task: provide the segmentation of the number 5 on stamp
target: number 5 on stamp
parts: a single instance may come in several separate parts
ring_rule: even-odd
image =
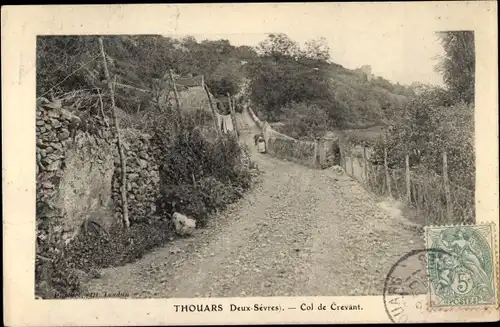
[[[426,249],[439,249],[444,251],[438,252],[429,252],[427,265],[429,280],[429,309],[471,309],[476,308],[481,309],[498,306],[497,258],[496,252],[495,233],[494,224],[482,224],[478,225],[454,226],[432,226],[425,229]]]

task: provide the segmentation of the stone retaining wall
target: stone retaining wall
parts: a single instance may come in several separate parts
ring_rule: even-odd
[[[67,243],[76,236],[82,223],[87,219],[91,218],[107,229],[113,222],[113,204],[111,200],[111,180],[114,169],[115,141],[110,130],[107,126],[108,122],[97,116],[83,120],[78,116],[63,108],[60,103],[52,103],[46,100],[42,100],[37,104],[36,113],[36,173],[36,217],[39,240],[60,243]]]
[[[159,167],[153,154],[154,149],[151,143],[151,135],[143,134],[133,129],[127,129],[120,132],[122,137],[126,157],[127,187],[127,197],[129,217],[131,222],[136,222],[143,221],[155,215],[157,209],[155,204],[160,192],[160,186]],[[119,157],[115,158],[115,172],[113,176],[113,198],[116,205],[116,216],[120,221],[122,218],[121,194],[120,190],[121,180],[121,167]]]

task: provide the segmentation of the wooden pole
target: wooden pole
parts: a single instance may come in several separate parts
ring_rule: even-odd
[[[106,117],[104,113],[104,107],[101,93],[100,92],[99,87],[97,90],[100,103],[100,108],[102,116],[106,126],[107,127],[109,128],[108,122],[106,121]]]
[[[176,101],[177,120],[176,118],[178,130],[180,132],[182,129],[182,121],[181,106],[179,97],[174,77],[173,76],[173,72],[170,68],[169,73],[169,74],[173,89],[174,93],[175,103]]]
[[[346,161],[346,154],[344,148],[342,151],[341,157],[342,155],[342,168],[345,169],[343,170],[347,172],[346,169],[347,166]]]
[[[446,202],[446,208],[448,223],[451,223],[451,221],[453,213],[453,205],[451,201],[450,191],[449,187],[448,174],[447,159],[447,155],[446,151],[443,151],[443,180],[445,192]]]
[[[411,180],[410,171],[409,160],[409,156],[407,153],[405,156],[405,168],[406,188],[406,199],[408,204],[411,204]]]
[[[203,84],[204,89],[207,95],[207,96],[209,103],[210,108],[212,113],[214,124],[214,126],[218,136],[220,136],[221,132],[220,133],[220,128],[218,124],[218,117],[214,107],[212,101],[210,94],[210,93],[206,84]]]
[[[356,176],[354,176],[353,163],[353,156],[352,147],[349,147],[349,155],[351,170],[351,176],[354,177]]]
[[[390,180],[389,172],[388,168],[387,157],[387,150],[384,146],[384,165],[385,169],[386,183],[389,196],[393,197],[392,196]]]
[[[316,167],[319,165],[318,155],[319,153],[319,138],[316,138],[314,144],[314,149],[313,166]]]
[[[343,153],[341,141],[339,139],[339,154],[340,158],[339,163],[340,167],[344,168],[344,164],[343,163],[344,159],[344,155]]]
[[[419,196],[419,192],[420,194],[418,187],[417,189],[416,183],[414,183],[412,184],[413,188],[413,195],[415,200],[416,210],[417,208],[417,213],[420,212],[420,207]]]
[[[370,190],[372,190],[373,192],[374,187],[376,184],[374,181],[375,175],[374,170],[374,166],[370,163],[368,167],[369,167],[369,181],[368,179]]]
[[[107,61],[103,43],[103,38],[99,36],[99,44],[101,52],[103,59],[104,71],[111,97],[113,118],[114,125],[117,138],[117,143],[119,154],[120,161],[121,165],[121,194],[122,206],[123,222],[126,229],[128,229],[130,225],[128,214],[128,209],[127,192],[126,185],[127,187],[126,170],[126,159],[122,143],[119,126],[116,113],[116,108],[114,94],[114,89],[112,83],[107,65]]]
[[[395,194],[397,199],[401,198],[400,197],[400,193],[399,190],[397,177],[396,172],[396,170],[392,170],[392,176],[395,183]]]
[[[227,94],[229,107],[230,109],[230,114],[233,126],[234,131],[237,139],[238,137],[239,139],[239,133],[236,124],[235,110],[232,103],[232,99],[230,94],[228,92]]]
[[[326,152],[327,154],[326,148],[327,144],[325,140],[324,139],[320,139],[319,142],[319,167],[323,169],[326,165]]]
[[[367,167],[368,161],[367,163],[366,147],[367,146],[363,145],[363,157],[364,171],[365,183],[368,184],[368,171]]]
[[[341,149],[342,163],[342,167],[346,173],[347,175],[347,163],[346,159],[347,155],[344,145],[343,144]]]

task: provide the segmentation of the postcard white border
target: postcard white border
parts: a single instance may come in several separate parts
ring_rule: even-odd
[[[6,325],[27,326],[127,325],[232,324],[389,322],[383,306],[382,296],[316,298],[277,298],[128,300],[110,299],[80,300],[34,300],[35,180],[35,110],[35,35],[60,34],[197,34],[202,30],[203,34],[242,33],[262,33],[295,30],[305,33],[329,29],[313,23],[315,15],[349,17],[351,24],[355,24],[356,20],[372,20],[374,26],[397,28],[401,24],[409,28],[433,30],[474,30],[476,38],[477,71],[476,76],[477,101],[476,106],[477,183],[476,200],[478,221],[496,221],[496,234],[498,240],[498,148],[497,3],[493,1],[453,2],[378,3],[238,4],[188,5],[6,6],[2,7],[2,93],[4,245],[4,309]],[[364,311],[320,312],[287,311],[279,313],[232,312],[179,314],[174,312],[173,304],[214,303],[251,305],[255,303],[289,305],[297,306],[309,302],[317,303],[360,303]],[[499,311],[479,312],[455,311],[451,313],[441,312],[423,312],[421,322],[468,321],[491,321],[500,319]]]

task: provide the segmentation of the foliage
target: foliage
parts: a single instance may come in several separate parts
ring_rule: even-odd
[[[149,223],[140,223],[132,224],[128,230],[116,226],[111,229],[108,234],[103,234],[91,232],[82,232],[61,253],[54,253],[48,250],[39,249],[44,255],[45,260],[37,260],[35,275],[36,294],[45,298],[62,298],[78,296],[82,291],[82,275],[91,276],[95,274],[96,269],[123,265],[135,261],[152,249],[164,245],[173,235],[173,228],[171,222],[163,220],[150,220]],[[53,244],[46,244],[48,248]]]
[[[249,96],[265,119],[275,120],[280,118],[282,109],[292,102],[318,105],[327,112],[332,126],[375,121],[387,118],[400,108],[401,100],[394,95],[407,97],[409,90],[399,85],[392,85],[379,77],[370,83],[342,66],[328,62],[329,49],[324,38],[308,40],[302,49],[299,44],[284,34],[270,34],[255,50],[247,46],[233,46],[226,40],[204,40],[199,42],[192,37],[177,39],[157,35],[125,36],[105,36],[104,41],[111,76],[118,82],[115,90],[117,106],[127,114],[154,111],[158,101],[154,92],[155,86],[171,68],[179,76],[203,75],[212,93],[216,96],[238,93],[244,78],[251,79]],[[37,96],[47,93],[58,95],[87,88],[97,101],[99,89],[104,102],[109,102],[96,36],[44,36],[37,39]]]
[[[228,93],[232,95],[238,93],[240,89],[240,85],[243,77],[240,71],[240,64],[233,60],[227,62],[223,62],[219,65],[211,76],[206,82],[209,88],[216,94],[221,95],[225,95]]]
[[[388,161],[389,167],[405,167],[405,155],[410,154],[410,166],[423,168],[438,174],[443,174],[443,151],[447,152],[448,176],[451,181],[468,189],[475,189],[474,125],[474,75],[475,61],[473,32],[452,32],[438,33],[445,51],[445,56],[441,57],[436,69],[443,74],[446,88],[415,83],[411,85],[408,91],[409,99],[403,103],[403,109],[391,120],[391,124],[382,137],[375,141],[375,154],[373,161],[383,163],[384,147],[388,152]],[[380,87],[388,88],[388,84],[381,80],[375,80]]]
[[[326,112],[325,122],[320,128],[328,127],[331,129],[352,127],[376,122],[382,124],[395,114],[404,104],[408,96],[414,95],[411,89],[397,84],[393,84],[382,78],[378,78],[368,81],[365,76],[336,64],[328,62],[329,58],[329,49],[324,38],[310,40],[305,43],[304,49],[300,48],[299,44],[284,34],[270,34],[268,38],[259,44],[259,58],[253,61],[249,67],[248,72],[250,79],[250,97],[258,112],[264,119],[272,122],[279,120],[287,125],[288,131],[294,134],[303,134],[303,128],[308,122],[299,122],[298,117],[287,117],[293,112],[286,109],[293,103],[303,103],[305,107],[319,107],[321,112]],[[318,130],[311,134],[321,134],[322,131]],[[308,116],[302,115],[304,121]]]
[[[117,106],[128,113],[149,110],[154,93],[149,92],[154,88],[155,81],[163,78],[170,68],[179,76],[204,76],[206,81],[211,81],[212,93],[232,91],[236,93],[239,80],[240,60],[253,60],[256,55],[254,50],[246,46],[234,47],[227,40],[207,41],[197,42],[192,36],[180,40],[156,35],[142,35],[140,36],[107,36],[103,37],[111,77],[116,79],[117,85],[115,90]],[[53,93],[56,96],[76,90],[91,89],[97,96],[97,88],[106,97],[106,83],[96,36],[44,36],[37,38],[37,96]]]
[[[254,62],[250,70],[251,79],[250,86],[250,95],[251,99],[259,108],[265,119],[272,121],[276,120],[281,116],[284,107],[293,102],[306,102],[326,100],[331,98],[328,86],[328,82],[324,75],[320,71],[314,70],[314,66],[308,66],[293,59],[284,57],[277,63],[270,57],[263,57],[259,60]]]
[[[446,85],[454,98],[459,101],[461,100],[467,103],[474,103],[475,77],[475,50],[474,31],[445,31],[437,33],[444,49],[445,54],[439,58],[439,62],[436,66],[436,70],[442,74]]]
[[[49,251],[38,250],[46,256],[41,257],[38,254],[35,263],[35,295],[44,298],[65,298],[79,295],[81,291],[81,282],[74,270],[70,268],[70,265],[66,259],[59,255],[47,255]]]
[[[314,140],[315,138],[320,136],[329,130],[330,125],[328,123],[329,118],[327,111],[323,108],[316,104],[308,105],[304,103],[291,103],[283,109],[283,117],[282,122],[285,124],[281,127],[275,128],[278,132],[291,136],[296,139],[306,138]]]
[[[160,128],[155,130],[154,138],[158,148],[158,159],[161,163],[160,174],[162,196],[159,200],[159,205],[167,215],[172,214],[176,210],[189,215],[204,224],[210,213],[217,209],[221,209],[242,196],[244,191],[250,187],[250,176],[248,171],[241,166],[243,151],[235,138],[229,135],[224,135],[211,140],[203,136],[199,127],[191,126],[178,135],[168,135]]]
[[[447,90],[436,87],[426,89],[420,94],[409,101],[399,118],[395,120],[386,133],[385,140],[381,140],[376,147],[378,160],[382,160],[384,145],[388,150],[388,158],[390,166],[404,167],[406,153],[410,153],[410,165],[415,166],[424,166],[441,175],[443,166],[442,155],[443,151],[447,151],[448,163],[448,172],[450,180],[470,189],[474,189],[475,181],[474,136],[474,107],[463,102],[453,103],[453,97]]]
[[[260,56],[266,57],[270,57],[277,61],[285,57],[291,58],[295,58],[301,55],[300,47],[297,43],[284,33],[279,33],[275,34],[269,34],[267,38],[259,43],[257,50]]]
[[[319,38],[310,40],[305,43],[305,49],[303,55],[307,58],[313,59],[314,60],[327,62],[330,58],[330,49],[324,37]]]

